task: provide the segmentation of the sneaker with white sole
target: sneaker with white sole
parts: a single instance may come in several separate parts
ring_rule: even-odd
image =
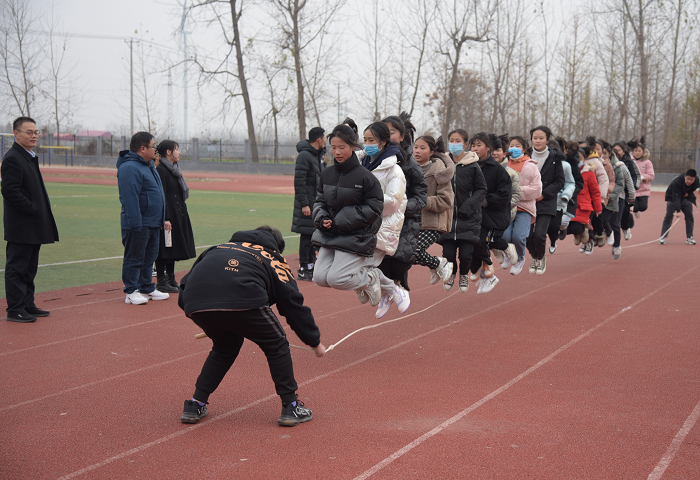
[[[447,282],[452,275],[453,269],[454,266],[452,262],[447,261],[447,259],[442,258],[440,265],[436,271],[439,277],[443,282],[443,283]],[[444,259],[444,264],[442,263]]]
[[[469,277],[466,275],[459,275],[459,289],[461,293],[467,292],[467,291],[469,287]]]
[[[394,292],[391,299],[396,305],[400,313],[402,314],[406,312],[410,305],[410,299],[409,292],[402,287],[398,285],[394,287]]]
[[[355,290],[355,291],[361,304],[365,304],[369,302],[369,298],[366,293],[364,289],[365,288],[359,288]]]
[[[372,306],[376,306],[380,303],[382,295],[379,274],[377,270],[373,268],[368,274],[369,278],[369,282],[364,288],[365,294],[368,296],[370,305]]]
[[[430,272],[430,279],[429,283],[432,285],[436,284],[440,279],[440,277],[435,269],[430,268],[429,270]]]
[[[489,278],[493,276],[495,271],[494,266],[489,264],[483,263],[480,274],[480,276],[485,278]]]
[[[130,294],[126,294],[125,304],[131,304],[138,305],[147,304],[149,299],[145,296],[141,294],[138,289]]]
[[[480,270],[474,273],[469,273],[468,277],[470,281],[475,282],[479,281],[479,280],[481,277],[480,272],[481,274],[481,268]],[[462,276],[461,274],[460,277]]]
[[[691,236],[689,237],[688,237],[685,243],[689,245],[696,245],[696,242],[692,236]]]
[[[533,258],[531,261],[529,268],[529,272],[530,274],[534,274],[536,272],[537,264],[538,266],[538,262],[537,260]]]
[[[383,317],[389,310],[391,305],[392,295],[382,295],[381,299],[376,312],[374,316],[378,319]]]
[[[579,249],[579,253],[584,253],[586,249],[587,243],[585,243],[581,245]]]
[[[659,244],[661,245],[665,245],[666,243],[666,237],[661,237],[659,240]]]
[[[632,234],[631,229],[628,229],[624,230],[624,239],[627,241],[631,239],[632,238]]]
[[[499,279],[494,275],[493,277],[482,280],[478,294],[483,294],[491,292],[499,282]]]
[[[507,248],[504,252],[506,257],[507,258],[510,265],[517,263],[518,259],[518,254],[515,245],[511,243],[509,243]]]
[[[621,256],[621,247],[614,247],[613,250],[613,254],[614,260],[619,260],[619,259]]]
[[[297,398],[297,400],[288,404],[283,404],[283,407],[281,415],[278,421],[279,426],[293,427],[309,421],[313,419],[312,411],[304,406],[303,402]]]
[[[165,300],[169,298],[169,294],[155,289],[155,290],[147,294],[148,299],[156,301]]]
[[[634,212],[635,217],[638,219],[640,218],[640,212]]]
[[[546,269],[546,257],[544,257],[538,261],[538,265],[536,269],[536,273],[537,275],[541,275],[545,273]]]
[[[493,249],[493,252],[496,259],[499,264],[502,264],[504,260],[505,254],[504,256],[504,251],[502,250]]]
[[[501,264],[502,269],[506,269],[510,267],[511,265],[510,258],[506,255],[505,254],[504,260]]]
[[[486,279],[483,278],[479,280],[478,285],[477,291],[477,295],[480,295],[482,292],[483,286]]]
[[[594,246],[594,242],[592,239],[588,241],[585,246],[585,254],[587,255],[591,255],[593,252]]]
[[[511,267],[510,272],[511,275],[519,275],[524,267],[525,260],[524,258],[520,260],[519,260]]]
[[[453,286],[455,281],[456,275],[457,274],[453,274],[449,277],[448,281],[443,284],[443,286],[444,290],[449,291]]]
[[[614,235],[611,235],[607,237],[607,243],[610,247],[611,246],[614,244]]]
[[[549,248],[548,247],[550,255],[555,253],[557,249],[557,245],[555,241],[554,243],[550,243]]]

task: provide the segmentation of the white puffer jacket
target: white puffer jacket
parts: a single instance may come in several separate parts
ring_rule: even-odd
[[[406,179],[401,169],[397,164],[397,157],[393,155],[384,159],[380,165],[376,168],[372,172],[379,181],[384,195],[384,204],[381,227],[377,234],[377,249],[385,251],[387,255],[393,255],[398,245],[400,234],[404,221],[404,215],[408,199],[406,195]]]

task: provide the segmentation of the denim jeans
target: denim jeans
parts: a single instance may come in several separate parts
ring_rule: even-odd
[[[130,229],[122,229],[122,242],[125,248],[123,261],[122,278],[124,285],[124,292],[128,294],[132,293],[136,290],[143,294],[147,294],[155,291],[155,286],[152,281],[152,273],[153,265],[158,255],[159,249],[160,229],[156,227],[144,227],[137,231]]]
[[[503,238],[506,242],[514,244],[518,255],[518,260],[521,260],[525,258],[525,251],[526,243],[530,230],[532,215],[527,212],[522,211],[518,211],[514,220],[505,231],[503,235]]]

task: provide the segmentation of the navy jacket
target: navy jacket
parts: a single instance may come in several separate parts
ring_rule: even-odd
[[[676,212],[680,212],[682,203],[683,200],[687,200],[696,205],[696,198],[694,193],[700,186],[700,180],[696,177],[693,183],[689,186],[685,184],[685,174],[681,174],[673,180],[666,190],[665,197],[665,201],[672,203]]]
[[[160,177],[156,170],[153,161],[147,163],[142,157],[130,150],[121,151],[117,163],[118,188],[121,205],[121,228],[139,230],[143,227],[163,228],[165,219],[165,202],[164,193]]]

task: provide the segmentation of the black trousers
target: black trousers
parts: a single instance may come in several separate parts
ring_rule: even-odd
[[[686,230],[686,237],[692,237],[694,228],[693,204],[688,200],[684,198],[681,202],[681,210],[684,214]],[[663,221],[662,228],[662,236],[672,227],[673,217],[676,211],[673,202],[667,202],[667,207],[666,214]]]
[[[175,262],[174,260],[156,260],[155,265],[158,278],[160,278],[166,275],[170,275],[174,274],[174,270]]]
[[[312,235],[303,235],[303,233],[300,237],[299,254],[299,262],[301,267],[306,268],[308,264],[313,264],[316,260],[316,252],[315,247],[311,244]]]
[[[442,243],[443,249],[443,257],[453,264],[453,273],[458,273],[457,256],[459,252],[459,275],[467,275],[471,266],[475,245],[463,240],[447,240]]]
[[[528,250],[533,259],[537,259],[539,260],[543,258],[545,254],[546,240],[549,225],[554,217],[554,215],[537,214],[535,223],[531,226],[531,231],[526,244]]]
[[[567,229],[567,233],[573,235],[579,235],[583,234],[586,229],[586,225],[583,224],[579,222],[574,221],[570,221],[570,222]]]
[[[502,237],[505,230],[493,229],[486,228],[482,226],[480,233],[480,243],[475,246],[474,255],[473,255],[470,269],[472,273],[477,273],[484,263],[491,265],[493,264],[490,252],[491,249],[505,250],[508,248],[508,244]]]
[[[27,244],[11,242],[7,242],[6,247],[5,284],[8,317],[26,313],[26,308],[35,308],[34,298],[35,288],[34,280],[37,272],[40,244]]]
[[[630,212],[631,204],[630,206],[625,199],[623,208],[620,212],[621,218],[620,222],[622,230],[626,230],[634,226],[632,216]]]
[[[647,210],[648,208],[648,204],[649,196],[639,196],[635,198],[633,211],[636,212],[643,212]]]
[[[556,215],[552,218],[550,222],[547,230],[547,234],[549,237],[551,245],[554,245],[558,239],[558,237],[562,221],[563,215],[563,211],[558,210]]]
[[[603,235],[604,231],[604,227],[603,222],[601,216],[596,215],[593,211],[590,216],[591,225],[592,225],[594,234],[598,236]],[[605,209],[603,206],[603,212]]]
[[[281,398],[283,404],[290,403],[296,400],[297,383],[294,377],[293,367],[289,344],[282,326],[269,306],[255,309],[240,311],[204,311],[191,314],[192,319],[207,335],[213,341],[213,346],[197,380],[193,398],[201,402],[207,402],[210,394],[215,391],[236,359],[246,338],[258,345],[266,355],[272,379],[275,385],[276,392]]]
[[[388,278],[397,282],[406,290],[410,291],[407,281],[408,274],[408,270],[412,267],[413,263],[409,263],[401,261],[391,256],[385,256],[378,267],[381,272]]]

